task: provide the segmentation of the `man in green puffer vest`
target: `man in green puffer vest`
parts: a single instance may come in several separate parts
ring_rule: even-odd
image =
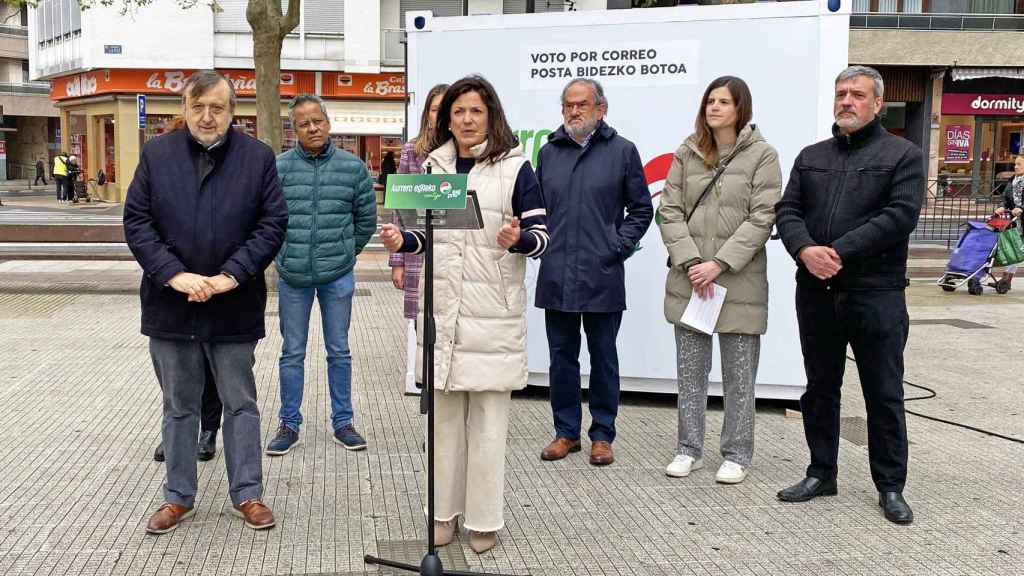
[[[326,106],[319,96],[304,94],[295,97],[289,104],[289,116],[300,146],[277,156],[278,173],[289,211],[288,231],[284,244],[275,261],[280,278],[278,287],[279,319],[283,342],[279,365],[281,406],[279,412],[280,426],[265,450],[268,455],[285,455],[297,444],[302,418],[300,410],[304,388],[304,366],[311,308],[315,296],[319,301],[327,359],[334,440],[348,450],[365,450],[367,441],[354,428],[351,395],[352,367],[348,336],[354,290],[354,270],[356,259],[369,240],[376,227],[376,206],[372,180],[365,165],[359,158],[334,146],[330,138],[330,124]]]

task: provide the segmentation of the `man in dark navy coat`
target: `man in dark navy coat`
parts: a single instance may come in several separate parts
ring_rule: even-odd
[[[274,526],[273,512],[262,501],[260,421],[253,370],[255,344],[265,336],[264,316],[267,296],[263,273],[283,244],[288,219],[287,207],[279,184],[274,153],[267,145],[231,128],[236,99],[230,83],[216,71],[196,71],[183,88],[186,128],[160,136],[145,145],[125,202],[124,221],[126,241],[145,273],[141,283],[142,333],[150,337],[150,353],[163,394],[163,441],[166,463],[164,502],[146,524],[148,533],[159,534],[171,531],[192,514],[197,487],[197,442],[206,366],[210,367],[224,410],[224,452],[233,510],[250,528],[262,529]]]
[[[546,330],[550,354],[550,397],[554,418],[555,438],[541,453],[542,460],[557,460],[581,449],[580,438],[582,413],[579,355],[581,342],[580,323],[586,334],[591,364],[589,383],[592,424],[589,430],[591,445],[590,463],[599,466],[614,462],[612,447],[619,401],[619,379],[616,339],[625,305],[624,262],[636,248],[652,220],[653,208],[637,148],[603,121],[608,105],[602,86],[596,81],[581,78],[572,80],[562,92],[563,125],[549,137],[549,143],[540,150],[537,171],[547,209],[550,244],[542,260],[536,291],[536,306],[545,309]]]

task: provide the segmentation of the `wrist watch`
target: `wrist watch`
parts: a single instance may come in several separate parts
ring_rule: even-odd
[[[234,287],[240,286],[239,285],[239,283],[235,277],[229,273],[225,271],[221,271],[221,275],[225,276],[234,282]]]

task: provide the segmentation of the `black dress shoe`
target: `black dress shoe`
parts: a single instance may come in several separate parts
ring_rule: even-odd
[[[197,455],[199,461],[208,461],[214,459],[216,452],[216,442],[217,430],[209,431],[202,430],[200,434]]]
[[[162,442],[154,450],[153,456],[153,460],[157,462],[165,462],[164,448]]]
[[[806,477],[801,481],[794,485],[782,490],[777,493],[777,497],[780,501],[789,502],[805,502],[820,496],[832,496],[838,494],[836,480],[823,480],[813,477]]]
[[[898,524],[909,524],[913,522],[913,513],[910,507],[900,492],[879,492],[879,506],[882,507],[885,518],[891,522]]]

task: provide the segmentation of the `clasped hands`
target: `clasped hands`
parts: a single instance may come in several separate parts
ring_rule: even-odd
[[[206,302],[214,296],[230,291],[238,286],[237,281],[224,273],[213,276],[205,276],[188,272],[181,272],[170,279],[168,285],[175,290],[188,295],[188,302]]]
[[[708,299],[712,297],[714,293],[713,283],[721,273],[722,269],[719,263],[713,260],[692,265],[686,270],[689,279],[694,291],[700,299]]]
[[[821,280],[827,280],[837,275],[842,268],[842,260],[838,254],[832,247],[826,246],[809,246],[804,248],[799,252],[798,256],[812,275]]]

